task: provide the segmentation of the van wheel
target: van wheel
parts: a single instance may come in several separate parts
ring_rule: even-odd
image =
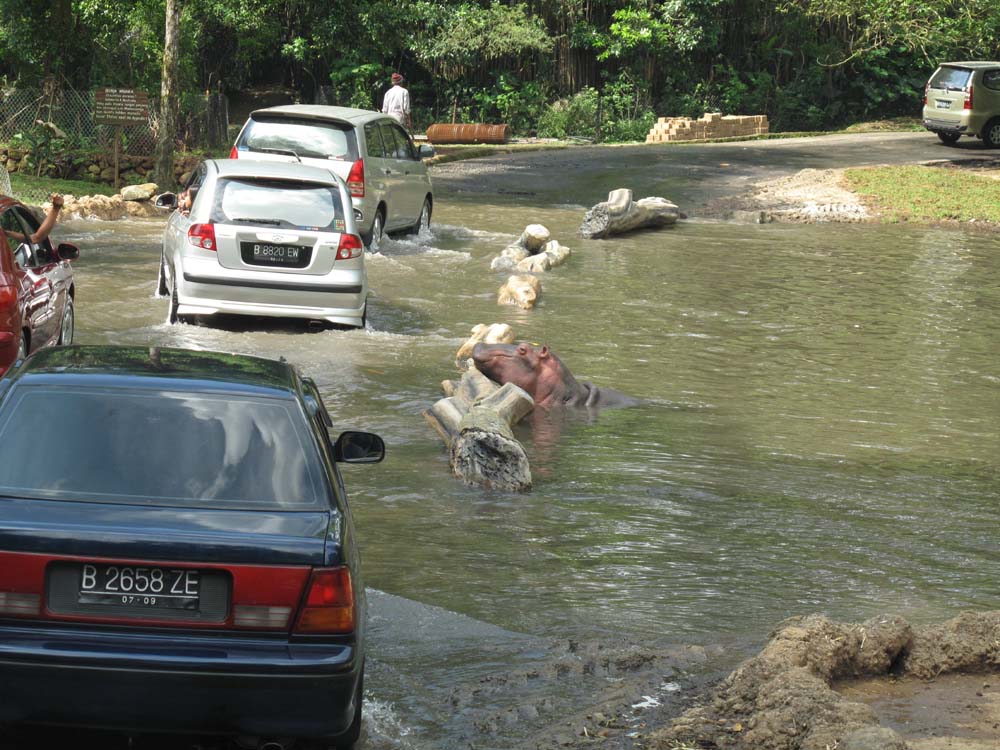
[[[385,222],[384,211],[381,207],[377,212],[373,221],[371,235],[366,239],[365,244],[370,252],[378,252],[381,246],[382,240],[384,233],[384,224]]]
[[[417,222],[413,227],[411,231],[418,235],[425,230],[429,230],[431,221],[432,209],[430,199],[425,199]]]
[[[989,148],[1000,148],[1000,118],[994,118],[987,123],[982,132],[982,139],[984,144]]]
[[[959,141],[960,135],[956,133],[938,132],[936,134],[939,139],[946,145],[953,145]]]

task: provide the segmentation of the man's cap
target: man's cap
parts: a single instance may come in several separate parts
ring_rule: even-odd
[[[399,83],[403,80],[403,76],[399,73],[395,72],[391,76],[391,80],[393,84]]]

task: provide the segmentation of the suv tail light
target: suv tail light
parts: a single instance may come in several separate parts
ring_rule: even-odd
[[[363,159],[359,159],[353,163],[346,182],[349,189],[351,196],[361,198],[365,197],[365,176]]]
[[[970,83],[963,107],[966,110],[971,110],[973,107],[973,85]]]
[[[231,149],[229,156],[230,159],[237,159],[238,157],[238,150],[236,146],[234,145]]]
[[[336,568],[317,568],[313,570],[310,580],[305,602],[294,629],[294,634],[350,634],[356,629],[356,614],[354,606],[353,586],[350,571],[346,566]]]
[[[189,244],[202,249],[213,251],[217,251],[216,238],[213,224],[192,224],[187,232]]]
[[[926,106],[928,102],[929,87],[929,82],[925,85],[923,99],[923,105]],[[235,157],[230,157],[233,158]]]
[[[360,238],[356,235],[343,233],[341,236],[336,256],[336,260],[347,260],[361,256],[363,252],[363,244]]]

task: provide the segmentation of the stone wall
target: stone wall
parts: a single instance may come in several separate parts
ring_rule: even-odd
[[[43,176],[75,180],[83,180],[106,184],[114,184],[114,156],[103,154],[82,154],[69,158],[65,156],[55,158],[57,163],[42,170]],[[154,156],[119,155],[119,184],[133,184],[146,182],[153,176]],[[4,166],[10,173],[24,172],[33,176],[37,173],[29,150],[0,145],[0,166]],[[174,175],[178,183],[183,183],[190,172],[205,156],[200,154],[175,154]]]
[[[698,121],[686,117],[660,118],[647,135],[646,143],[658,143],[680,141],[699,140],[759,135],[769,133],[767,115],[737,116],[730,115],[724,116],[719,113],[706,113]]]

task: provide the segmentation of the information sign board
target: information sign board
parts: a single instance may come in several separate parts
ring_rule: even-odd
[[[149,99],[146,93],[132,89],[112,88],[104,88],[95,90],[95,104],[94,115],[96,124],[117,125],[127,125],[148,124],[149,114]]]

